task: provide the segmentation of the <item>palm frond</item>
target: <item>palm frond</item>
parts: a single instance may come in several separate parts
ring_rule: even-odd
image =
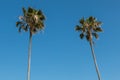
[[[45,16],[43,15],[41,15],[40,18],[40,20],[45,20]]]
[[[78,25],[76,25],[75,30],[77,31],[81,31],[83,28]]]
[[[102,32],[103,30],[99,27],[97,27],[95,31],[98,32]]]
[[[37,30],[35,27],[32,31],[33,35],[34,34],[38,31]]]
[[[86,40],[89,41],[90,41],[90,36],[88,35],[86,35]]]
[[[21,21],[17,21],[19,22],[16,22],[16,27],[17,27],[23,23]]]
[[[84,37],[84,33],[81,33],[80,36],[81,39],[85,38]]]
[[[24,29],[26,32],[28,31],[29,27],[29,25],[27,24]]]
[[[92,34],[97,40],[99,37],[100,36],[96,33],[92,33]]]
[[[97,19],[95,17],[91,16],[88,18],[90,22],[93,22]]]
[[[103,23],[100,21],[98,21],[97,24],[99,26]]]
[[[18,32],[21,32],[22,27],[19,27]]]
[[[22,8],[24,16],[25,16],[27,11],[26,10],[25,8]]]
[[[85,21],[83,17],[80,21],[80,25],[81,23],[83,25]]]
[[[30,7],[28,9],[28,13],[33,13],[34,11],[34,9]]]
[[[45,16],[43,14],[41,10],[39,10],[38,12],[37,10],[37,15],[38,15],[40,20],[45,20]]]
[[[39,10],[38,12],[37,10],[37,15],[42,15],[43,14],[41,10]]]

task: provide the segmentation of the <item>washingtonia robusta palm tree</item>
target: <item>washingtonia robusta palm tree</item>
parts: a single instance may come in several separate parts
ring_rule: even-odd
[[[19,31],[20,33],[22,29],[23,30],[26,32],[29,31],[29,41],[28,56],[28,65],[27,76],[27,80],[30,80],[30,70],[31,58],[31,54],[32,40],[33,33],[34,35],[35,33],[44,29],[44,23],[45,17],[41,10],[37,10],[33,8],[30,7],[26,10],[25,8],[21,9],[23,10],[23,16],[21,16],[19,17],[19,21],[16,22],[16,27],[20,28],[19,29]]]
[[[101,80],[101,78],[97,63],[96,58],[94,51],[93,44],[93,38],[94,36],[97,40],[98,38],[98,34],[96,33],[101,32],[102,32],[102,31],[101,27],[100,27],[102,23],[99,21],[97,21],[97,19],[95,17],[91,16],[89,18],[85,19],[84,18],[80,19],[80,25],[76,25],[76,29],[75,27],[76,31],[79,31],[80,33],[80,37],[82,40],[85,36],[90,45],[92,53],[92,58],[93,56],[94,63],[98,77],[98,80]]]

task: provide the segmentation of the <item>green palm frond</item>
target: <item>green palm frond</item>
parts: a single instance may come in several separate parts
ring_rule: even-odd
[[[45,16],[43,15],[41,15],[40,18],[40,20],[45,20]]]
[[[28,9],[28,13],[34,13],[35,10],[33,8],[29,7]]]
[[[29,30],[29,25],[26,25],[24,29],[26,32]]]
[[[37,30],[35,27],[32,31],[32,34],[34,34],[38,31]]]
[[[86,36],[86,40],[89,41],[90,41],[90,35],[87,34]]]
[[[37,13],[37,14],[40,18],[41,20],[45,20],[45,16],[43,14],[41,10],[40,9]]]
[[[80,18],[80,24],[82,24],[83,25],[85,21],[83,17],[81,20]]]
[[[18,30],[20,33],[22,29],[24,31],[27,32],[28,31],[28,27],[24,25],[20,25]]]
[[[103,30],[99,27],[97,27],[95,31],[98,32],[102,32]]]
[[[21,32],[22,28],[24,31],[24,26],[20,26],[19,28],[19,32]]]
[[[22,8],[24,16],[25,16],[27,11],[26,10],[25,8]]]
[[[99,37],[100,36],[96,33],[92,33],[92,34],[97,40]]]
[[[38,30],[42,30],[44,28],[44,24],[42,22],[41,24],[39,23],[35,25]]]
[[[38,12],[37,10],[37,15],[42,15],[43,14],[41,10],[39,10]]]
[[[91,16],[87,19],[91,22],[95,22],[96,18],[92,16]]]
[[[81,31],[83,28],[78,25],[76,25],[75,30],[77,31]]]
[[[19,22],[16,22],[16,27],[17,27],[23,23],[21,21],[17,21]]]
[[[95,25],[96,27],[101,26],[102,22],[98,21],[95,23]]]
[[[81,33],[80,36],[81,39],[85,38],[84,37],[84,33]]]

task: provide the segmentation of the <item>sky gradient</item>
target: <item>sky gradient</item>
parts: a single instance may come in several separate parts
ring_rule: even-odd
[[[46,17],[45,24],[45,28],[44,32],[40,32],[33,36],[32,46],[32,50],[31,73],[31,80],[97,80],[97,77],[91,53],[91,50],[89,44],[86,40],[81,40],[79,37],[79,33],[75,31],[75,27],[78,23],[79,25],[79,20],[83,17],[88,18],[86,17],[92,16],[96,17],[98,20],[103,22],[102,27],[104,31],[103,32],[99,34],[99,39],[95,40],[95,44],[94,47],[98,65],[101,73],[102,80],[120,80],[120,41],[120,35],[119,37],[120,31],[120,0],[11,0],[0,0],[0,36],[0,80],[26,80],[27,70],[27,62],[28,42],[29,34],[23,31],[22,33],[18,33],[18,30],[15,24],[17,20],[18,22],[18,17],[23,14],[22,11],[22,7],[28,8],[30,6],[37,9],[41,9],[45,15]]]

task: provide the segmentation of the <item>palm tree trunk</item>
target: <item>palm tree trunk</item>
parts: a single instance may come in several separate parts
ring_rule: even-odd
[[[30,80],[30,70],[31,58],[31,54],[32,42],[32,33],[30,31],[29,41],[28,54],[28,65],[27,76],[27,80]]]
[[[92,53],[92,58],[93,56],[94,63],[96,70],[98,78],[98,80],[101,80],[100,74],[97,63],[95,53],[94,52],[92,40],[90,40],[90,45]]]

